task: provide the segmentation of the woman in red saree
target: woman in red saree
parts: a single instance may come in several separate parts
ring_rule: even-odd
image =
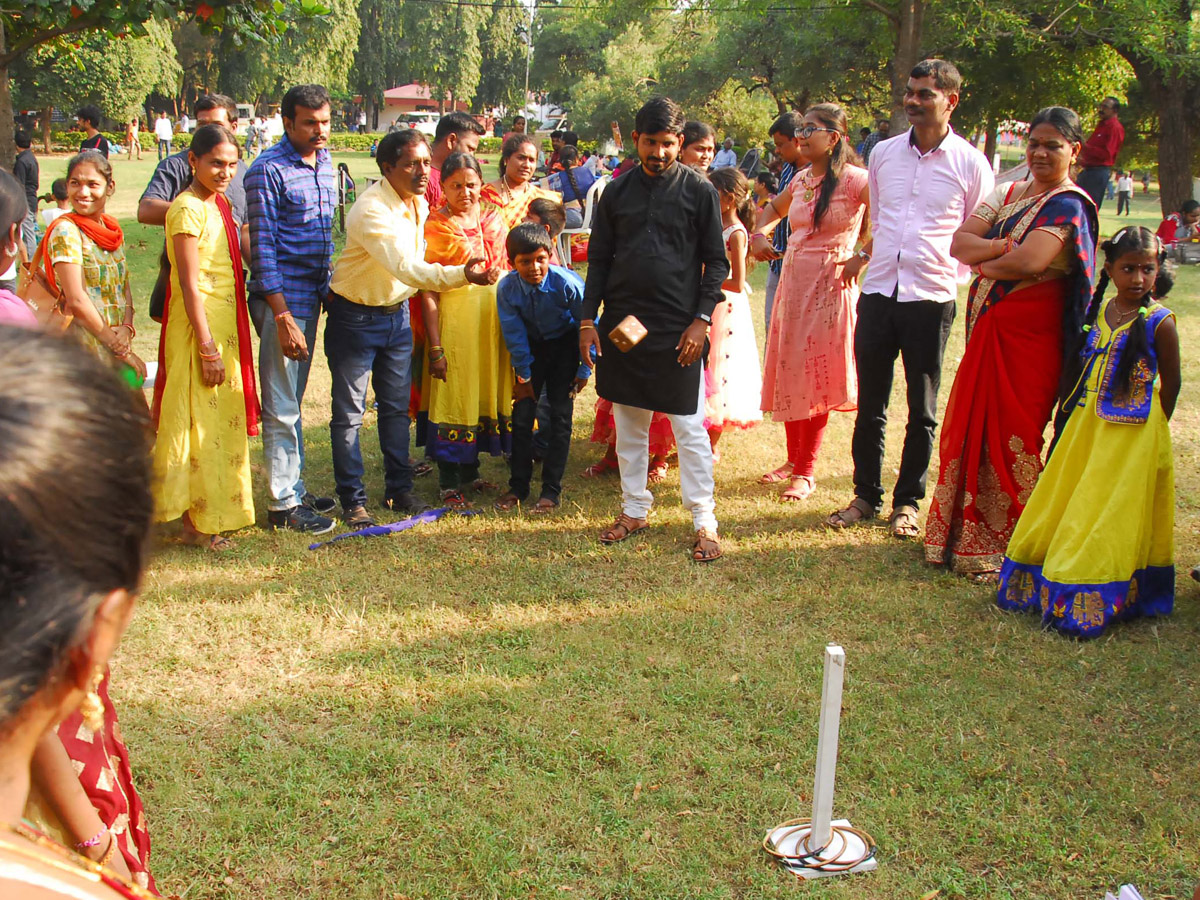
[[[1032,491],[1042,467],[1043,435],[1065,383],[1071,383],[1063,362],[1072,358],[1091,290],[1098,225],[1094,204],[1070,179],[1070,167],[1080,151],[1083,136],[1077,114],[1060,106],[1041,110],[1031,122],[1026,155],[1032,179],[998,186],[958,231],[951,248],[954,256],[977,272],[967,303],[967,346],[955,378],[942,427],[939,476],[926,526],[925,560],[983,581],[996,577],[1014,526]]]
[[[147,406],[100,357],[70,340],[12,328],[0,330],[0,557],[5,574],[0,581],[0,821],[0,898],[153,899],[145,861],[148,850],[144,821],[107,688],[107,666],[131,617],[149,546],[153,502]],[[51,830],[39,831],[28,819],[47,807],[49,814]],[[48,773],[41,755],[47,746],[58,751]],[[30,794],[31,781],[41,789],[42,806]]]

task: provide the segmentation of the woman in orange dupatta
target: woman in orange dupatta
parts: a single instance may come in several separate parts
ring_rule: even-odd
[[[1084,139],[1077,114],[1061,106],[1041,110],[1031,122],[1026,156],[1032,179],[998,186],[956,233],[951,253],[978,274],[970,290],[967,314],[967,345],[950,395],[941,434],[939,476],[926,526],[925,559],[981,581],[995,580],[1013,530],[1042,469],[1043,434],[1065,385],[1073,385],[1072,367],[1063,363],[1076,357],[1081,326],[1090,296],[1098,225],[1094,204],[1070,179],[1070,170]]]
[[[480,454],[502,455],[510,449],[513,375],[509,356],[499,325],[495,285],[468,285],[451,291],[423,294],[423,309],[427,338],[423,371],[422,408],[417,421],[417,443],[438,466],[441,500],[449,506],[469,506],[463,489],[490,490],[497,486],[480,478]],[[496,212],[480,209],[481,170],[475,157],[456,151],[447,158],[441,169],[445,206],[430,213],[425,225],[426,261],[452,266],[465,264],[471,258],[484,257],[487,267],[508,265],[504,247],[507,231]]]
[[[141,386],[146,376],[145,364],[132,350],[132,341],[135,335],[133,302],[129,282],[122,231],[116,219],[106,213],[106,203],[116,189],[111,164],[103,154],[90,149],[77,155],[68,162],[67,189],[72,211],[59,217],[49,226],[33,258],[33,267],[40,267],[52,292],[63,291],[66,314],[73,317],[70,333],[103,358],[114,360],[119,369],[131,370],[129,381]]]
[[[479,199],[484,210],[494,210],[498,215],[506,233],[523,222],[528,214],[529,204],[536,199],[543,198],[561,204],[563,199],[558,192],[544,189],[533,183],[532,179],[537,168],[538,150],[535,140],[527,134],[513,134],[505,139],[502,146],[500,165],[500,178],[484,186]]]
[[[259,416],[239,235],[224,193],[237,169],[239,152],[235,137],[223,124],[209,124],[195,131],[188,158],[195,177],[168,209],[166,227],[172,276],[160,334],[159,361],[152,411],[158,434],[153,454],[158,521],[182,520],[184,542],[214,551],[230,550],[232,543],[222,534],[254,523],[248,435],[257,435]]]

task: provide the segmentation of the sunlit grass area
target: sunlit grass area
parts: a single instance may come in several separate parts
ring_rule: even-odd
[[[180,547],[166,528],[146,578],[140,610],[115,664],[113,690],[150,821],[155,875],[164,891],[190,898],[785,898],[801,892],[832,898],[1095,898],[1129,880],[1148,898],[1190,897],[1200,869],[1200,829],[1195,784],[1200,752],[1199,586],[1186,573],[1200,559],[1197,406],[1200,269],[1183,270],[1168,304],[1179,313],[1185,384],[1172,428],[1176,453],[1178,597],[1173,617],[1122,625],[1097,642],[1079,643],[1039,631],[1037,620],[997,611],[990,590],[924,565],[920,545],[895,541],[879,526],[832,534],[819,526],[827,513],[851,497],[850,415],[833,416],[812,498],[789,506],[755,479],[784,459],[783,427],[771,424],[724,437],[716,481],[726,558],[707,568],[689,562],[690,520],[680,507],[677,472],[659,486],[651,530],[622,545],[602,548],[594,538],[620,507],[618,482],[578,477],[602,450],[589,444],[595,394],[580,396],[562,511],[549,519],[492,513],[450,518],[392,537],[347,541],[313,552],[306,537],[247,528],[227,556]],[[774,823],[808,813],[812,793],[822,648],[832,640],[846,647],[848,664],[835,811],[876,837],[880,864],[877,873],[803,886],[764,859],[758,841]],[[126,227],[138,303],[145,308],[162,233],[133,223],[134,208],[154,163],[118,160],[114,211]],[[304,410],[310,488],[331,495],[328,371],[319,346]],[[372,418],[362,438],[372,500],[382,496],[382,463]],[[905,412],[899,378],[887,443],[887,482],[898,464]],[[1130,222],[1158,226],[1158,200],[1138,190]],[[964,345],[960,324],[947,353],[943,404]],[[153,360],[158,332],[139,312],[139,347]],[[361,184],[374,161],[339,153]],[[751,276],[760,328],[765,266]],[[261,465],[255,481],[260,524],[266,508]],[[483,468],[494,482],[508,478],[501,460]],[[1110,201],[1102,220],[1106,235],[1118,227]],[[427,478],[416,489],[431,501],[437,485]],[[56,162],[45,160],[44,188]]]

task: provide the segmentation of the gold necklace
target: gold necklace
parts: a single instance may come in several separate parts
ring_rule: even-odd
[[[502,186],[504,189],[505,201],[505,206],[507,206],[513,202],[516,196],[513,192],[509,185],[507,174],[502,175]],[[527,193],[530,186],[528,182],[527,182],[522,194]]]
[[[824,174],[815,181],[810,183],[802,172],[799,177],[804,191],[802,197],[802,201],[806,203],[811,202],[815,195],[816,188],[820,185],[824,178]],[[811,172],[811,166],[807,171]]]

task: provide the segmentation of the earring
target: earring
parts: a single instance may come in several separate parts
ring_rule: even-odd
[[[104,727],[105,707],[103,701],[98,693],[98,689],[104,677],[104,672],[102,668],[97,667],[92,679],[90,690],[81,703],[79,708],[85,725],[94,733],[100,732]]]

